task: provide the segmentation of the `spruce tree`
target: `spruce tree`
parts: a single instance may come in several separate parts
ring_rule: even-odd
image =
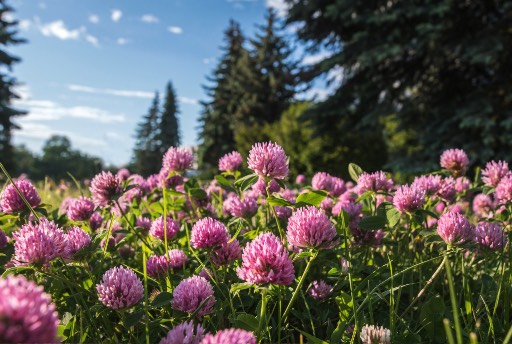
[[[165,100],[163,105],[163,109],[160,116],[158,132],[156,140],[158,145],[159,151],[162,156],[165,153],[169,147],[173,146],[178,147],[180,143],[179,125],[177,117],[179,112],[178,108],[176,95],[171,82],[169,81],[166,87]]]
[[[384,127],[395,127],[394,132],[409,137],[401,149],[396,149],[397,138],[390,137],[393,146],[389,166],[399,170],[432,169],[438,168],[439,155],[444,149],[457,147],[466,150],[473,163],[481,165],[492,159],[512,161],[512,49],[512,32],[509,27],[512,16],[512,1],[459,1],[443,0],[397,1],[393,0],[371,1],[329,0],[307,1],[286,0],[290,5],[287,22],[296,26],[298,37],[310,46],[327,50],[331,55],[320,61],[314,68],[320,76],[341,68],[343,78],[332,95],[312,109],[310,113],[318,123],[325,123],[323,130],[329,130],[329,123],[344,123],[342,132],[382,131]]]
[[[200,142],[198,150],[200,166],[206,170],[211,172],[217,169],[218,159],[223,155],[235,149],[234,134],[235,129],[234,114],[240,105],[240,100],[244,93],[237,75],[237,63],[244,56],[248,54],[246,50],[243,46],[244,40],[239,24],[231,19],[228,29],[224,33],[225,46],[221,49],[225,52],[209,80],[212,85],[204,87],[210,100],[200,102],[203,107],[200,119],[200,132],[199,136]]]
[[[13,148],[11,142],[13,129],[20,129],[13,121],[14,117],[27,114],[26,112],[17,110],[11,107],[11,103],[13,99],[19,98],[12,90],[17,83],[15,79],[10,75],[13,64],[20,62],[19,58],[8,53],[4,50],[7,46],[14,45],[25,42],[24,40],[15,37],[17,33],[16,28],[18,21],[10,21],[6,20],[7,15],[13,10],[7,5],[5,0],[0,0],[0,45],[3,49],[0,49],[0,139],[0,160],[9,172],[14,170]]]
[[[136,141],[134,150],[134,154],[130,168],[131,170],[144,176],[147,176],[158,172],[161,168],[162,154],[157,139],[160,114],[159,101],[159,94],[156,92],[151,106],[148,112],[144,117],[142,122],[139,123],[136,132]]]
[[[253,142],[246,142],[247,137],[243,134],[252,131],[257,131],[263,125],[267,123],[273,123],[279,120],[282,114],[289,106],[295,95],[300,82],[299,75],[298,62],[292,60],[292,51],[282,32],[282,26],[274,10],[269,10],[266,16],[266,24],[260,27],[260,31],[251,42],[251,53],[242,56],[237,65],[237,81],[244,91],[239,105],[236,109],[235,116],[237,127],[246,126],[245,130],[240,131],[240,135],[235,135],[237,146],[241,150],[251,146]],[[256,140],[265,140],[265,134],[261,132],[261,138]]]

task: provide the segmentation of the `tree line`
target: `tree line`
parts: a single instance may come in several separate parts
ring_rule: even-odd
[[[361,2],[328,0],[304,1],[286,0],[290,8],[283,23],[272,10],[267,13],[265,21],[253,38],[246,37],[238,23],[232,20],[225,31],[222,55],[204,87],[207,97],[201,104],[198,144],[199,165],[207,175],[216,172],[218,158],[234,149],[245,155],[255,141],[273,140],[282,145],[290,157],[293,175],[301,173],[309,175],[320,170],[344,177],[349,162],[356,162],[368,171],[382,169],[409,174],[435,169],[438,156],[444,149],[456,147],[464,149],[472,159],[471,164],[481,165],[492,159],[512,161],[512,34],[510,27],[512,3],[505,1],[484,2],[475,0],[460,2],[445,0],[398,1],[378,0]],[[171,145],[180,145],[177,101],[173,87],[169,81],[161,108],[158,93],[136,130],[136,143],[130,169],[144,175],[158,172],[161,155]],[[10,108],[10,101],[16,97],[11,90],[16,81],[11,76],[2,74],[0,89],[0,147],[3,164],[11,165],[10,141],[13,118],[24,113]],[[313,82],[326,77],[334,90],[325,100],[296,100]],[[312,54],[323,53],[318,62],[308,67],[297,60],[292,44],[300,43]],[[7,23],[1,16],[0,27],[4,46],[22,42],[15,35],[15,22]],[[5,53],[1,63],[8,67],[20,60]],[[287,27],[294,30],[295,42],[284,31]],[[10,9],[0,0],[3,12]]]

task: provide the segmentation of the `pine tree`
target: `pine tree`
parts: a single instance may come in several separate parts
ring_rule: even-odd
[[[6,52],[5,47],[25,42],[24,40],[15,37],[16,33],[15,27],[19,23],[16,21],[10,21],[6,20],[7,15],[13,10],[7,5],[5,0],[0,0],[0,45],[2,48],[0,51],[0,135],[0,160],[9,171],[14,170],[13,148],[11,142],[12,134],[12,130],[20,128],[11,120],[15,117],[27,114],[26,112],[13,109],[10,104],[13,99],[19,98],[11,89],[17,84],[16,79],[9,75],[12,69],[12,65],[20,61],[20,59]]]
[[[205,169],[211,171],[217,169],[217,163],[219,158],[223,155],[235,149],[234,134],[235,127],[234,118],[234,114],[240,105],[240,100],[244,92],[240,85],[237,76],[237,62],[244,56],[248,54],[246,50],[243,46],[244,40],[239,24],[232,20],[228,28],[224,33],[226,45],[223,48],[224,54],[209,80],[213,85],[204,87],[210,99],[201,103],[203,107],[202,113],[200,119],[200,133],[199,135],[200,143],[198,151],[200,166]]]
[[[335,92],[311,111],[317,122],[326,124],[343,121],[345,132],[369,130],[382,131],[382,121],[385,127],[392,126],[400,135],[407,134],[407,143],[397,150],[395,138],[391,138],[394,146],[388,166],[412,172],[417,168],[438,169],[438,156],[444,149],[456,147],[465,149],[474,163],[481,165],[492,159],[512,160],[512,49],[512,32],[509,27],[512,16],[512,1],[479,1],[423,0],[417,1],[375,0],[370,1],[330,0],[306,1],[286,0],[291,6],[286,22],[299,25],[297,32],[300,39],[312,47],[322,47],[331,54],[316,65],[318,76],[342,67],[343,77]]]
[[[264,124],[278,121],[284,111],[288,108],[296,93],[300,82],[299,75],[298,62],[291,60],[292,51],[284,37],[275,11],[269,10],[266,16],[266,24],[260,27],[260,31],[251,42],[252,50],[238,61],[237,68],[237,79],[244,92],[235,113],[237,127],[246,126],[246,130],[242,130],[239,135],[234,135],[239,150],[249,147],[255,142],[246,142],[244,132],[255,131]],[[265,139],[265,134],[261,133],[261,140]]]
[[[158,134],[158,130],[160,114],[159,101],[159,94],[156,92],[151,106],[148,112],[144,117],[142,122],[138,126],[136,133],[136,142],[134,150],[134,154],[130,168],[133,171],[142,175],[147,176],[158,172],[161,167],[162,155],[159,144],[156,139]]]
[[[171,82],[169,81],[166,88],[165,100],[162,111],[160,116],[158,132],[156,139],[161,157],[166,152],[169,147],[173,146],[178,147],[180,143],[179,125],[177,115],[179,113],[176,96]]]

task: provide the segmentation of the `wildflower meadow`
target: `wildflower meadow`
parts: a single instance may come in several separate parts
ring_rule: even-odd
[[[233,152],[219,158],[219,172],[211,181],[194,178],[189,172],[196,157],[186,148],[170,147],[162,158],[161,173],[145,178],[123,169],[114,174],[106,170],[63,191],[34,183],[22,176],[12,176],[0,165],[8,180],[1,190],[0,203],[0,343],[227,343],[508,343],[512,337],[512,258],[510,220],[512,212],[512,175],[506,161],[491,161],[475,170],[469,169],[471,157],[459,149],[447,149],[440,157],[440,169],[399,184],[394,176],[382,171],[366,172],[353,163],[348,166],[350,181],[319,171],[309,179],[302,175],[290,179],[289,160],[283,148],[273,142],[255,143],[249,152]]]

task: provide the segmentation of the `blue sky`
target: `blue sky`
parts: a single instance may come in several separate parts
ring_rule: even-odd
[[[263,24],[266,8],[271,6],[283,14],[286,8],[281,0],[9,0],[9,4],[14,8],[13,17],[20,22],[18,36],[27,39],[28,43],[7,49],[21,58],[22,62],[14,66],[13,74],[21,84],[17,89],[22,98],[14,104],[17,108],[29,111],[29,115],[16,119],[23,129],[14,133],[14,144],[23,144],[38,154],[46,139],[53,134],[69,136],[74,148],[102,158],[108,164],[122,165],[129,162],[134,143],[135,128],[149,108],[155,91],[162,93],[167,82],[171,79],[179,99],[179,119],[183,146],[197,145],[197,121],[201,108],[197,101],[207,99],[202,87],[222,53],[223,33],[232,17],[239,22],[245,35],[252,37],[258,25]],[[317,56],[308,56],[304,62],[308,63],[315,60]],[[318,89],[320,96],[325,95],[325,91]]]

